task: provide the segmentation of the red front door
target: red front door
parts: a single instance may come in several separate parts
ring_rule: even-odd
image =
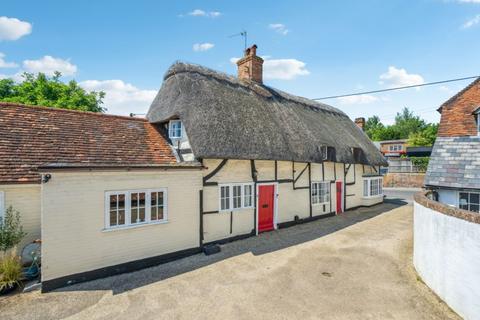
[[[274,227],[274,185],[261,185],[259,187],[258,207],[258,231],[260,232],[272,230]]]
[[[341,181],[337,181],[336,184],[336,213],[338,214],[343,212],[342,209],[342,200],[343,192],[342,183]]]

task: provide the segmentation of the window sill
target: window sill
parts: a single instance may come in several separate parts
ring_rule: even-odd
[[[168,220],[163,220],[161,221],[151,222],[147,223],[143,223],[132,225],[116,227],[106,228],[102,229],[102,232],[111,232],[125,230],[141,228],[150,226],[157,225],[165,224],[169,222]]]
[[[220,210],[219,209],[219,213],[227,213],[239,211],[254,209],[253,205],[252,207],[245,207],[232,209]]]
[[[368,200],[380,198],[382,198],[385,196],[382,194],[378,195],[372,196],[363,196],[362,199]]]

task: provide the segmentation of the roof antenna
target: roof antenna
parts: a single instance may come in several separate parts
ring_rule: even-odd
[[[246,30],[242,30],[240,33],[234,34],[229,36],[229,38],[240,36],[242,36],[244,39],[244,50],[248,49],[247,48],[247,32]]]

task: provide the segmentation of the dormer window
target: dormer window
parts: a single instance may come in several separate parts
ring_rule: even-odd
[[[181,120],[171,120],[169,123],[169,138],[172,139],[181,139],[182,137],[182,124]]]

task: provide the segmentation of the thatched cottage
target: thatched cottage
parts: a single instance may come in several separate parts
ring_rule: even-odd
[[[238,79],[197,65],[176,63],[166,73],[163,84],[145,119],[141,119],[4,103],[0,108],[0,209],[11,205],[20,211],[30,239],[41,236],[43,260],[42,278],[44,291],[74,283],[149,266],[199,252],[208,244],[228,241],[341,213],[346,210],[360,206],[370,206],[383,201],[382,178],[378,169],[387,162],[364,133],[341,111],[330,106],[288,94],[264,85],[262,81],[262,61],[254,46],[246,50],[244,57],[238,61]]]

